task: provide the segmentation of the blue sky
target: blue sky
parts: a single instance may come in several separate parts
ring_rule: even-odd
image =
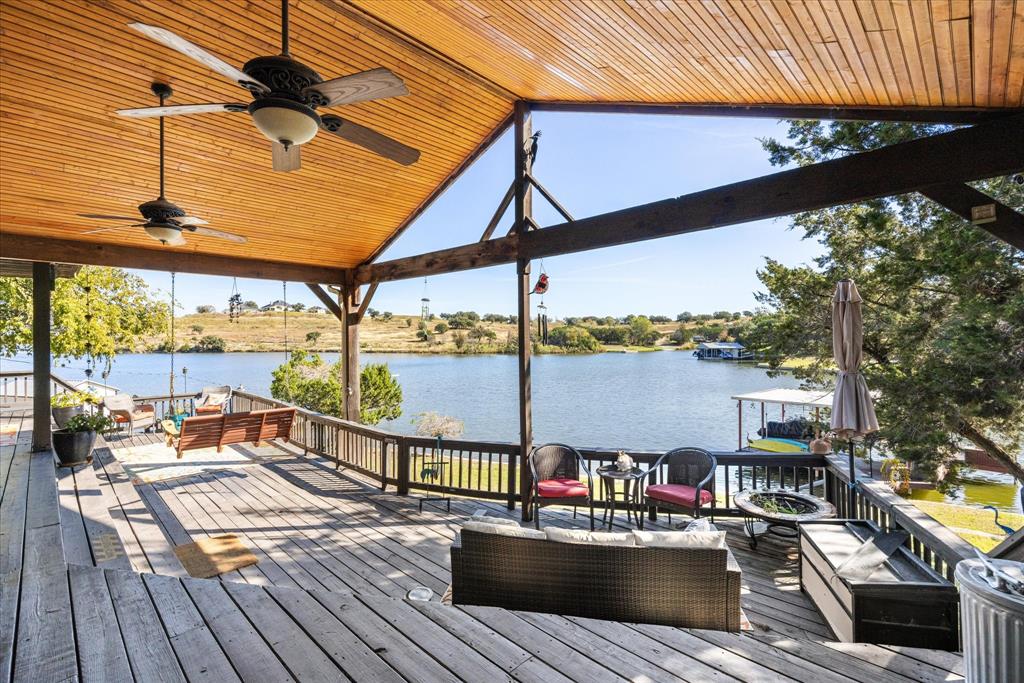
[[[757,138],[785,136],[785,124],[770,119],[712,118],[659,115],[578,114],[543,112],[534,114],[534,129],[543,131],[534,174],[575,217],[585,217],[775,172]],[[545,300],[550,315],[624,315],[630,313],[674,315],[682,311],[701,312],[753,309],[759,284],[755,274],[766,256],[791,264],[810,262],[821,248],[789,229],[789,219],[759,222],[546,259],[543,264],[552,284]],[[384,260],[477,241],[512,178],[511,134],[506,134],[430,207],[383,256]],[[506,313],[516,311],[514,265],[432,277],[425,284],[434,312],[465,310]],[[176,289],[183,310],[190,311],[202,303],[225,308],[233,285],[230,278],[180,274]],[[381,284],[372,307],[397,313],[416,313],[425,288],[423,279]],[[238,280],[243,298],[263,303],[281,297],[281,282]],[[535,192],[535,215],[542,226],[561,222],[560,216]],[[312,305],[317,301],[301,283],[289,283],[287,299]],[[167,291],[170,277],[165,273],[138,271],[152,286]],[[512,221],[507,213],[496,234],[505,234]],[[534,262],[535,278],[541,263]]]

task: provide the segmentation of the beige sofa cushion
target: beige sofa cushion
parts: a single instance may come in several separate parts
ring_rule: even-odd
[[[542,540],[546,538],[545,532],[521,527],[516,524],[509,525],[503,524],[495,524],[481,521],[469,520],[463,524],[462,529],[485,533],[489,533],[506,536],[537,539]]]
[[[578,529],[567,529],[552,527],[547,527],[545,531],[547,539],[554,542],[584,544],[622,546],[635,546],[634,538],[631,533],[595,532]]]
[[[634,530],[632,534],[637,546],[650,547],[680,547],[703,548],[726,548],[726,533],[721,531],[698,532],[676,531],[667,531],[655,532]]]
[[[493,516],[488,516],[485,514],[474,514],[468,521],[479,522],[499,525],[520,527],[518,522],[512,519]]]

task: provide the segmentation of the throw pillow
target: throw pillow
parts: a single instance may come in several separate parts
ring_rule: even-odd
[[[703,532],[675,531],[657,532],[639,531],[635,530],[632,532],[636,545],[646,547],[726,548],[726,532]]]
[[[547,527],[545,531],[547,539],[554,542],[619,546],[635,546],[634,538],[631,533],[594,532],[578,529],[567,529],[552,527]]]
[[[465,530],[469,530],[484,533],[489,533],[506,536],[514,537],[538,539],[542,540],[546,538],[545,532],[537,530],[525,528],[515,525],[493,524],[485,522],[473,520],[469,520],[461,526]]]

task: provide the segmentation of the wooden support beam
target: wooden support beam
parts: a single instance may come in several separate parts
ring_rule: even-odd
[[[961,183],[949,183],[919,189],[920,193],[968,221],[972,221],[972,208],[987,205],[995,205],[995,221],[977,224],[977,227],[988,232],[999,239],[1019,249],[1024,251],[1024,215],[971,187]]]
[[[327,309],[339,320],[343,321],[343,313],[341,308],[331,295],[319,284],[307,282],[306,285],[310,290]]]
[[[380,283],[372,283],[363,297],[357,311],[355,323],[360,324],[368,309],[374,295]]]
[[[570,222],[575,221],[573,217],[537,179],[531,174],[528,175],[528,180],[553,207],[560,213],[565,220]]]
[[[343,370],[344,418],[354,422],[360,422],[360,399],[359,338],[358,310],[360,305],[360,287],[343,288],[342,299],[344,338]]]
[[[529,503],[532,486],[531,471],[527,463],[527,458],[532,449],[533,440],[532,423],[532,397],[530,311],[530,261],[520,258],[517,262],[517,296],[518,318],[517,332],[518,380],[518,398],[520,433],[520,493],[522,504],[522,520],[528,520],[532,517]],[[532,129],[531,111],[528,104],[517,100],[514,110],[514,179],[513,184],[515,199],[514,225],[517,234],[522,235],[528,231],[528,225],[532,218],[532,188],[529,178],[532,167],[532,159],[528,151]]]
[[[589,113],[646,114],[695,116],[788,119],[879,121],[889,121],[946,124],[976,124],[1022,113],[1024,108],[990,109],[959,107],[836,107],[821,105],[777,105],[699,104],[667,104],[624,102],[533,101],[531,105],[534,111]]]
[[[357,283],[403,279],[510,263],[520,258],[534,259],[710,229],[919,190],[932,185],[958,183],[1014,173],[1024,165],[1024,114],[912,141],[665,200],[565,223],[539,230],[356,268],[353,274]]]
[[[345,282],[347,269],[224,256],[172,249],[151,249],[115,244],[46,238],[3,231],[0,235],[4,259],[36,260],[87,265],[110,266],[151,270],[304,282],[313,281],[333,284]]]
[[[33,354],[33,426],[31,450],[35,452],[49,450],[51,446],[50,422],[51,418],[50,403],[51,347],[51,295],[54,285],[54,272],[50,263],[34,262],[32,266],[33,292],[32,350]]]
[[[516,186],[515,180],[513,180],[494,213],[490,221],[483,232],[479,241],[483,242],[489,240],[493,234],[501,218],[511,203],[514,197]]]

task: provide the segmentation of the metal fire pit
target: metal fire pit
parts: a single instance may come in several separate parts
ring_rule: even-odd
[[[734,505],[744,513],[745,530],[752,550],[757,548],[757,537],[768,533],[785,538],[795,538],[797,534],[797,525],[802,522],[819,520],[834,517],[836,510],[831,503],[813,496],[789,490],[776,489],[772,490],[746,490],[736,493],[733,497]],[[798,514],[766,510],[762,503],[767,500],[773,500],[799,510]],[[756,528],[757,523],[766,523],[766,529],[759,533]]]

